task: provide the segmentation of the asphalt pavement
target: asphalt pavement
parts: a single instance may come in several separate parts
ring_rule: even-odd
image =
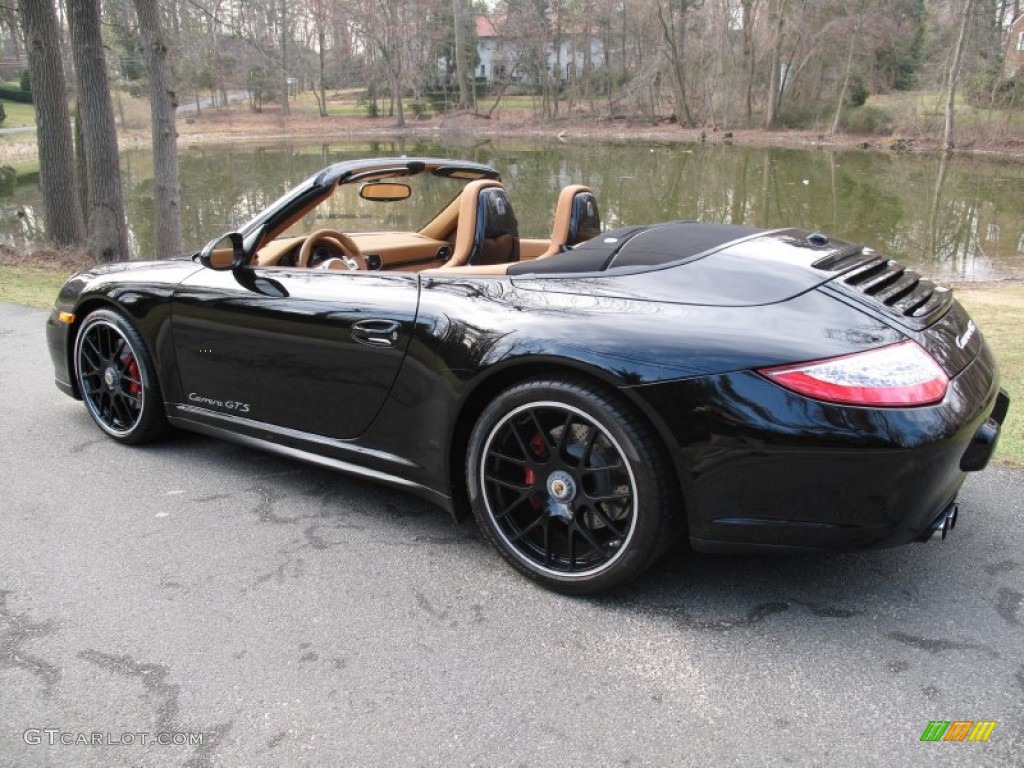
[[[958,526],[946,542],[849,555],[786,558],[698,556],[677,548],[634,585],[601,599],[573,599],[545,592],[512,572],[470,524],[454,525],[444,512],[400,492],[208,438],[183,434],[149,447],[116,446],[93,426],[83,407],[54,388],[40,311],[0,303],[0,766],[745,766],[1024,765],[1024,471],[993,467],[967,481]],[[986,742],[921,742],[930,721],[996,721]]]

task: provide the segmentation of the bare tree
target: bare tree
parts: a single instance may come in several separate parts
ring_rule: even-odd
[[[99,0],[68,0],[69,19],[83,131],[87,170],[89,206],[87,220],[90,252],[99,262],[122,261],[129,259],[126,222],[124,211],[116,131],[102,37]]]
[[[947,81],[945,116],[943,136],[943,144],[946,150],[952,150],[954,146],[954,114],[955,96],[960,75],[964,52],[966,45],[975,0],[966,0],[963,10],[961,22]]]
[[[753,120],[753,101],[755,74],[757,59],[755,54],[754,45],[755,15],[760,0],[742,0],[741,10],[742,14],[742,37],[745,87],[744,88],[744,113],[748,124]]]
[[[318,77],[314,89],[314,94],[317,100],[319,117],[327,117],[325,76],[326,68],[326,56],[327,34],[329,22],[329,9],[327,0],[308,0],[308,7],[313,24],[317,43]]]
[[[775,127],[782,87],[781,77],[783,37],[786,9],[786,0],[772,0],[772,5],[769,14],[769,22],[771,26],[769,87],[768,102],[764,124],[769,129]]]
[[[143,54],[149,75],[155,186],[156,218],[156,258],[161,259],[179,257],[184,251],[181,231],[179,173],[176,141],[177,137],[176,124],[177,97],[173,85],[173,77],[168,59],[168,47],[162,27],[157,0],[133,0],[138,17]]]
[[[687,29],[689,12],[701,3],[694,0],[657,0],[657,11],[673,83],[677,118],[680,123],[691,127],[694,123],[687,95]]]
[[[470,85],[470,79],[469,64],[467,60],[467,46],[475,35],[470,34],[469,26],[472,22],[471,10],[468,0],[452,0],[452,8],[454,23],[454,50],[455,72],[458,85],[459,99],[458,108],[468,108],[474,105],[473,91]]]
[[[50,0],[19,0],[19,7],[24,27],[36,120],[41,186],[47,231],[51,240],[60,245],[82,245],[86,239],[86,229],[76,190],[74,153],[64,73],[60,50],[60,32],[54,8]]]
[[[279,27],[278,31],[280,39],[280,59],[282,84],[281,101],[283,115],[290,115],[289,90],[288,47],[290,32],[288,10],[288,0],[280,0],[279,6],[280,10]]]
[[[403,43],[409,15],[412,10],[409,0],[363,0],[359,21],[364,38],[369,42],[373,50],[383,63],[388,86],[395,109],[396,127],[405,127],[403,96],[406,85],[405,76]]]
[[[842,114],[842,109],[847,96],[855,50],[859,43],[860,32],[863,25],[866,0],[861,0],[858,11],[856,28],[850,40],[844,76],[837,101],[837,105],[830,133],[834,135],[838,132]]]
[[[15,59],[21,58],[18,12],[14,6],[5,3],[0,6],[0,26],[5,27],[9,36],[9,43],[11,47],[11,53]]]

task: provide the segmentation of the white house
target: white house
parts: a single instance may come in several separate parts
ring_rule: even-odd
[[[476,76],[490,82],[527,82],[531,74],[519,68],[520,54],[520,43],[516,38],[503,33],[507,20],[503,15],[478,14],[475,18],[476,43],[479,60]],[[586,30],[569,28],[561,31],[560,51],[549,45],[547,56],[548,68],[553,74],[557,67],[559,77],[563,82],[571,80],[574,73],[582,73],[586,66],[586,51],[589,46],[591,68],[605,64],[604,48],[601,39]]]
[[[1004,76],[1008,79],[1024,75],[1024,13],[1013,22],[1010,29],[1008,46],[1004,60]]]

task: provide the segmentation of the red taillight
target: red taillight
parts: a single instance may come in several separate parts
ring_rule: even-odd
[[[949,380],[939,364],[918,344],[909,340],[900,343],[846,356],[796,365],[761,369],[760,373],[776,383],[801,395],[830,402],[857,405],[888,406],[917,406],[938,402],[944,398]]]

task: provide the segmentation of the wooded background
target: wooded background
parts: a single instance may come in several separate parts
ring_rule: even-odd
[[[478,67],[475,16],[487,14],[515,65],[506,84],[518,92],[559,88],[562,100],[541,101],[539,108],[549,117],[579,106],[608,113],[666,115],[666,106],[684,124],[800,126],[843,91],[853,105],[873,94],[912,89],[941,90],[948,78],[961,22],[969,11],[963,78],[972,98],[1010,103],[1002,72],[1011,22],[1022,13],[1022,0],[540,0],[502,0],[485,4],[468,0],[158,0],[154,4],[165,31],[177,89],[185,99],[203,95],[220,103],[232,89],[247,92],[255,109],[270,101],[286,106],[285,92],[365,87],[368,101],[386,97],[385,111],[397,111],[396,92],[417,100],[447,90],[450,105],[472,106],[472,78]],[[135,4],[130,0],[105,0],[101,6],[103,33],[114,81],[137,90],[145,89],[146,71]],[[587,40],[599,41],[604,61],[586,61],[557,77],[545,53],[562,48],[588,49]],[[24,54],[24,33],[17,6],[8,0],[0,8],[7,58]],[[58,0],[55,7],[66,43],[71,0]],[[487,107],[494,93],[483,94],[476,96]],[[70,52],[65,50],[65,67],[72,68]]]
[[[537,120],[579,116],[616,119],[640,117],[723,130],[754,127],[885,132],[889,115],[872,105],[872,97],[917,90],[938,94],[945,111],[943,141],[952,148],[955,94],[975,106],[1018,112],[1024,99],[1024,75],[1008,68],[1024,40],[1011,25],[1022,14],[1022,0],[504,0],[474,3],[470,0],[103,0],[5,0],[0,6],[5,68],[25,62],[37,110],[42,181],[50,234],[57,243],[81,243],[87,230],[91,250],[101,260],[127,258],[116,168],[116,139],[109,90],[151,98],[159,206],[169,222],[177,215],[174,108],[185,100],[198,111],[242,97],[253,111],[272,107],[287,115],[297,94],[312,92],[323,116],[336,94],[356,92],[367,116],[387,116],[400,126],[414,114],[463,109],[490,116],[505,101],[526,96]],[[499,77],[479,77],[481,30],[506,58]],[[81,115],[78,150],[66,128],[71,114]],[[181,252],[171,227],[159,239]],[[81,188],[73,205],[68,188]]]

